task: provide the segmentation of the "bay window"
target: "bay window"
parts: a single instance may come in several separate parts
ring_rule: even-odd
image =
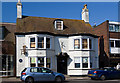
[[[79,39],[75,39],[74,42],[74,49],[80,49],[80,40]]]
[[[33,37],[31,38],[30,39],[30,48],[38,48],[42,49],[51,48],[51,44],[50,46],[51,42],[51,39],[46,37]]]
[[[38,48],[44,48],[44,37],[38,37]]]
[[[88,49],[88,44],[87,39],[82,39],[82,49]]]
[[[30,48],[35,48],[35,38],[30,38]]]

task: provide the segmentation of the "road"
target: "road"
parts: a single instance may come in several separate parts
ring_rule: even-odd
[[[103,81],[99,80],[69,80],[62,83],[120,83],[120,79],[116,79],[118,80],[107,80]],[[23,83],[25,82],[16,81],[13,81],[9,82],[1,82],[4,83]],[[50,82],[43,82],[46,83],[52,83]],[[37,82],[40,83],[42,82]]]

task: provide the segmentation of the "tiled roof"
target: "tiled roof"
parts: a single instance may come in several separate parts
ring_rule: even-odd
[[[39,17],[26,16],[26,17],[21,18],[23,19],[17,19],[17,26],[16,33],[30,33],[35,32],[33,33],[40,32],[38,33],[43,32],[51,33],[56,35],[60,34],[58,35],[66,35],[81,34],[90,34],[95,35],[94,31],[93,30],[93,29],[90,24],[86,23],[82,20],[67,19],[60,19],[62,20],[63,20],[63,25],[64,23],[63,28],[65,29],[61,30],[56,30],[54,27],[54,21],[58,19],[59,19],[61,18],[53,18]]]

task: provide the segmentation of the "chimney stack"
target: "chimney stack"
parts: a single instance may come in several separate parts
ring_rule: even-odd
[[[87,23],[89,23],[89,12],[87,8],[87,4],[85,4],[83,9],[82,10],[82,20],[83,20]]]
[[[22,18],[22,4],[20,0],[18,0],[17,7],[17,18]]]

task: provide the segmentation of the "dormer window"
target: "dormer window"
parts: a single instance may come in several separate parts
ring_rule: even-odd
[[[56,21],[55,22],[55,29],[58,30],[63,30],[63,21],[59,20],[58,20]]]

